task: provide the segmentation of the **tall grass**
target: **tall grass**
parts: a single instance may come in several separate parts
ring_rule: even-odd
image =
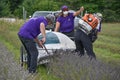
[[[113,61],[118,62],[119,65],[120,63],[120,33],[119,35],[120,31],[120,23],[111,23],[113,24],[109,23],[104,23],[102,26],[102,31],[99,33],[97,41],[94,43],[94,48],[95,52],[99,58],[100,55],[100,57],[105,59],[105,61]]]
[[[98,62],[90,62],[87,57],[82,57],[82,58],[71,55],[66,56],[66,55],[63,56],[56,61],[55,59],[51,65],[51,73],[52,73],[58,77],[63,80],[114,80],[114,77],[116,77],[116,79],[117,80],[117,78],[120,78],[120,75],[116,75],[117,73],[120,74],[118,66],[120,66],[120,29],[120,23],[103,23],[102,26],[102,31],[99,35],[97,40],[94,44],[94,50],[97,56]],[[16,59],[19,60],[20,56],[20,48],[21,44],[17,36],[17,33],[20,27],[24,22],[22,21],[17,20],[15,23],[6,22],[4,21],[0,21],[0,41],[4,42],[8,49],[14,53]],[[42,77],[37,76],[36,80],[58,80],[58,78],[57,78],[51,74],[50,75],[46,75],[47,71],[45,67],[41,66],[39,66],[38,69],[39,73],[41,76]],[[99,79],[96,78],[99,77]],[[71,51],[70,54],[72,53]],[[88,63],[90,64],[85,64]],[[67,53],[66,51],[65,53]],[[104,68],[105,66],[105,70]],[[116,66],[113,66],[114,65]],[[88,66],[90,67],[87,67]],[[114,73],[111,73],[112,72]],[[93,74],[90,74],[91,73]],[[103,74],[105,75],[102,75]]]
[[[10,51],[14,52],[14,55],[17,60],[19,59],[19,49],[21,44],[17,36],[17,34],[18,30],[23,23],[23,21],[22,20],[18,20],[14,23],[4,21],[0,21],[0,35],[1,41],[3,41]]]

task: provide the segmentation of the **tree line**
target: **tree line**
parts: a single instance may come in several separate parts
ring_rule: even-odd
[[[53,11],[60,10],[61,6],[63,5],[67,5],[70,9],[74,10],[78,10],[81,6],[84,6],[85,10],[83,13],[85,13],[86,10],[89,13],[94,13],[99,12],[103,14],[103,21],[106,22],[120,22],[120,1],[118,0],[0,0],[0,17],[12,17],[23,18],[23,6],[27,12],[27,18],[30,14],[31,15],[36,11],[42,11],[46,10],[49,11]]]

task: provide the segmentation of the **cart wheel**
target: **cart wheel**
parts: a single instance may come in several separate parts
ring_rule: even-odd
[[[22,45],[20,49],[20,58],[21,66],[23,66],[23,63],[26,62],[27,62],[27,54],[25,49],[23,45]]]

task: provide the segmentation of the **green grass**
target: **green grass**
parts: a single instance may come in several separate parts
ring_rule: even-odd
[[[17,34],[18,30],[22,23],[23,25],[23,22],[19,21],[15,22],[17,23],[12,23],[1,21],[0,22],[0,39],[7,47],[10,51],[14,53],[15,59],[19,60],[19,55],[20,51],[19,51],[21,43],[20,42],[17,36]]]
[[[120,23],[103,23],[102,26],[102,31],[99,35],[97,40],[94,44],[94,50],[98,58],[100,58],[107,62],[111,63],[111,62],[115,64],[120,64]],[[21,43],[18,38],[17,33],[20,27],[24,22],[19,20],[18,19],[15,23],[3,22],[5,21],[0,21],[0,42],[1,40],[14,55],[16,60],[19,62],[20,54],[20,49]],[[48,75],[47,76],[47,71],[45,67],[41,66],[39,66],[38,69],[40,76],[38,76],[37,75],[36,80],[49,80],[47,79],[52,80],[58,80],[58,78],[57,78],[53,75],[52,74]]]
[[[51,74],[47,74],[48,72],[46,70],[45,66],[39,66],[38,68],[38,72],[39,71],[41,76],[36,77],[39,78],[36,80],[40,80],[39,79],[42,78],[41,80],[49,80],[47,79],[52,80],[61,80]]]
[[[97,57],[99,57],[103,59],[105,59],[105,61],[109,62],[113,62],[114,63],[115,62],[120,65],[120,23],[111,23],[113,24],[109,23],[105,23],[103,24],[102,25],[102,31],[99,33],[97,41],[94,43],[94,48],[95,52],[97,55]]]

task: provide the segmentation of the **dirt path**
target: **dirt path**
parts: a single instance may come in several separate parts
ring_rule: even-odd
[[[20,64],[16,63],[13,56],[1,42],[0,43],[0,80],[27,80],[25,79],[29,76],[28,75],[27,71],[21,68]]]

